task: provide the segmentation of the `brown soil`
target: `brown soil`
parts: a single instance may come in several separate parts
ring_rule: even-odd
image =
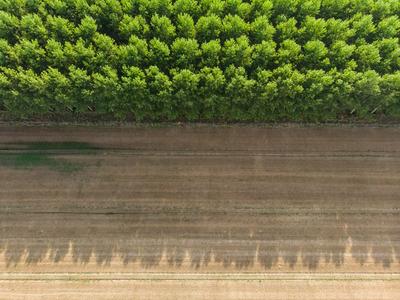
[[[42,166],[28,168],[0,164],[0,272],[58,273],[71,272],[117,272],[121,273],[142,272],[149,274],[156,272],[170,272],[182,274],[253,273],[391,273],[400,273],[400,128],[331,128],[327,129],[281,128],[92,128],[0,127],[0,155],[19,155],[28,142],[84,142],[96,147],[87,153],[78,149],[53,148],[41,150],[54,160],[66,161],[81,166],[76,170],[66,172]],[[161,292],[171,298],[175,291],[178,298],[194,289],[209,291],[209,297],[192,296],[193,299],[223,299],[216,297],[228,289],[253,292],[235,299],[265,299],[265,291],[274,289],[275,294],[268,299],[294,299],[297,290],[308,288],[307,299],[397,299],[400,292],[399,281],[309,281],[244,281],[238,284],[229,281],[163,281],[155,286],[151,282],[136,280],[139,289],[154,289],[154,297]],[[75,294],[67,294],[72,286],[84,294],[99,289],[115,288],[114,299],[124,299],[134,282],[106,281],[85,282],[54,281],[49,293],[74,300]],[[10,294],[15,299],[40,299],[33,291],[46,284],[41,281],[4,281],[0,281],[0,298]],[[344,293],[343,288],[356,289],[352,296],[322,297],[324,291],[337,290]],[[289,291],[285,298],[277,290],[285,286]],[[388,291],[379,298],[377,289]],[[8,294],[13,287],[20,293]]]

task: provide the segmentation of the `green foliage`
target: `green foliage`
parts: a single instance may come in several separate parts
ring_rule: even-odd
[[[90,76],[86,70],[77,68],[74,66],[70,66],[68,70],[68,77],[70,81],[70,86],[68,91],[70,99],[72,100],[74,104],[73,109],[78,112],[83,112],[88,110],[93,111],[95,107],[93,96],[92,98],[93,93],[92,84]]]
[[[176,0],[173,5],[173,9],[175,13],[175,14],[179,15],[180,14],[187,14],[193,17],[194,18],[198,18],[200,9],[198,2],[199,1],[193,0]]]
[[[18,17],[8,12],[4,11],[0,11],[0,38],[5,38],[9,40],[11,42],[15,42],[17,38],[14,33],[19,30],[20,26],[20,21]]]
[[[223,49],[223,64],[226,66],[234,65],[238,67],[242,66],[243,67],[249,67],[252,63],[252,54],[253,48],[250,44],[248,39],[246,36],[242,36],[236,39],[230,39],[225,42]]]
[[[7,66],[8,63],[9,65],[9,54],[11,54],[12,48],[13,47],[9,45],[8,41],[4,39],[0,39],[0,66]]]
[[[222,71],[217,67],[209,68],[211,67],[205,67],[200,70],[199,94],[201,101],[200,106],[200,110],[199,114],[202,119],[212,120],[220,117],[226,110],[225,106],[226,102],[224,98],[224,90],[226,82],[225,77]]]
[[[81,20],[80,24],[76,29],[76,34],[80,37],[87,40],[90,40],[94,35],[97,31],[98,28],[97,27],[96,21],[91,17],[89,16],[87,16]]]
[[[22,116],[31,116],[44,113],[79,113],[88,111],[112,115],[119,119],[158,120],[293,121],[333,121],[345,118],[373,119],[381,115],[400,118],[400,1],[394,0],[134,0],[0,0],[0,109]]]
[[[171,0],[139,0],[134,3],[138,5],[138,12],[143,16],[146,18],[150,18],[153,15],[169,16],[173,10],[173,6]]]
[[[160,16],[156,14],[151,19],[151,32],[153,36],[154,37],[166,42],[171,42],[175,36],[176,34],[176,29],[169,18],[165,16]]]
[[[112,110],[113,104],[115,99],[119,97],[120,93],[121,84],[118,77],[116,70],[108,66],[104,66],[100,72],[93,73],[91,77],[93,90],[93,97],[96,110],[105,111]]]
[[[195,25],[193,19],[191,15],[184,13],[186,14],[179,14],[177,18],[177,32],[179,37],[186,38],[195,38],[196,31],[195,30]]]
[[[288,39],[282,42],[278,51],[277,56],[277,62],[280,64],[286,64],[291,63],[296,64],[301,60],[303,55],[301,53],[301,46],[298,44],[293,40]]]
[[[176,67],[183,68],[193,68],[197,60],[199,53],[199,47],[197,41],[194,39],[177,38],[173,43],[171,47],[172,55],[173,60]]]
[[[260,16],[265,16],[266,18],[270,18],[272,13],[273,5],[273,0],[251,0],[251,14],[254,19]]]
[[[31,40],[34,39],[42,41],[45,41],[47,37],[47,31],[40,16],[39,16],[35,14],[28,14],[23,16],[20,23],[21,37],[27,39]]]
[[[262,41],[261,44],[256,44],[254,47],[253,55],[254,65],[260,68],[265,69],[272,69],[274,62],[276,58],[276,43],[273,41]]]
[[[250,107],[251,114],[254,120],[260,121],[261,120],[265,120],[272,121],[275,110],[276,103],[280,100],[277,98],[278,86],[274,79],[272,78],[273,74],[271,71],[265,69],[261,69],[256,73],[256,77],[255,94],[256,94],[255,101],[252,107]]]
[[[223,20],[223,24],[224,38],[228,39],[231,38],[237,38],[243,35],[247,35],[250,27],[248,23],[243,20],[240,16],[236,15],[227,15]]]
[[[371,38],[371,36],[375,31],[376,30],[372,15],[364,15],[360,13],[357,13],[352,19],[352,28],[353,28],[355,32],[355,36],[357,40]]]
[[[94,63],[95,63],[97,68],[101,68],[102,66],[109,65],[115,67],[119,62],[119,58],[117,48],[113,39],[107,35],[98,33],[97,32],[93,38],[93,44],[96,50],[96,55],[94,59]]]
[[[299,108],[305,118],[312,120],[317,120],[323,117],[330,119],[334,119],[336,117],[332,113],[332,107],[335,107],[332,103],[333,98],[330,90],[333,83],[333,78],[331,74],[327,73],[322,70],[308,70],[305,74],[303,86],[304,90],[303,94],[305,95],[304,100]]]
[[[172,83],[170,79],[166,74],[159,70],[158,66],[150,66],[146,71],[146,79],[148,86],[148,92],[149,96],[148,100],[151,107],[151,111],[146,111],[149,115],[149,119],[160,120],[165,120],[163,119],[172,120],[177,117],[177,113],[172,104]]]
[[[150,54],[148,44],[146,40],[136,37],[133,34],[129,40],[127,45],[120,45],[117,50],[120,64],[128,66],[139,66],[146,63],[149,59]]]
[[[121,36],[124,40],[128,40],[132,34],[140,37],[142,38],[146,36],[150,29],[148,23],[147,25],[146,19],[141,16],[137,16],[133,17],[129,15],[124,15],[119,25],[119,31]]]
[[[389,115],[394,115],[400,118],[400,71],[392,74],[386,74],[382,77],[381,86],[381,90],[383,97],[383,101],[379,103],[379,105],[371,112],[377,111],[381,111]]]
[[[330,64],[329,59],[327,59],[328,50],[323,42],[316,40],[315,40],[307,42],[304,46],[304,59],[305,67],[310,68],[318,69],[321,68],[328,66]]]
[[[298,10],[298,6],[300,2],[300,0],[274,0],[273,3],[273,7],[274,15],[278,16],[278,17],[283,15],[286,16],[294,16],[297,10]]]
[[[184,69],[179,71],[172,71],[173,75],[172,79],[174,94],[174,99],[176,103],[175,108],[177,115],[175,116],[179,119],[183,118],[184,119],[193,120],[198,118],[198,102],[195,98],[197,94],[199,81],[199,75],[194,73],[188,69]]]
[[[380,21],[377,27],[377,33],[380,38],[393,38],[400,35],[400,20],[398,16],[390,16]]]
[[[93,71],[94,69],[94,64],[96,53],[93,45],[85,43],[80,37],[75,44],[69,43],[71,42],[66,42],[64,48],[64,52],[69,65],[73,65],[79,68],[88,69],[86,70]]]
[[[166,69],[169,63],[170,57],[170,50],[167,44],[163,42],[156,38],[151,40],[150,41],[150,48],[149,52],[150,60],[150,64],[154,65],[158,64],[161,67]]]
[[[203,41],[201,42],[208,41],[214,39],[218,39],[223,29],[223,25],[221,19],[217,15],[213,14],[209,15],[200,17],[196,24],[197,38],[198,36],[199,41]]]
[[[249,103],[248,99],[254,98],[254,89],[256,84],[255,80],[248,78],[245,69],[242,67],[235,67],[232,65],[227,68],[226,73],[227,82],[226,87],[226,94],[229,98],[231,102],[230,116],[232,119],[243,120],[248,120],[250,116],[248,114],[248,109]]]
[[[274,102],[274,114],[279,114],[280,118],[287,119],[297,119],[299,111],[296,111],[296,106],[298,98],[305,99],[301,96],[304,90],[303,85],[305,75],[294,69],[291,64],[285,64],[278,67],[273,71],[273,75],[274,80],[277,84],[276,97],[279,101],[278,103]]]
[[[267,41],[272,39],[276,31],[274,27],[270,24],[267,16],[258,16],[251,24],[251,33],[250,35],[252,39],[255,43],[258,43],[263,41]]]
[[[2,72],[5,76],[8,83],[8,89],[5,93],[6,97],[4,100],[4,105],[7,110],[11,111],[23,116],[27,115],[29,113],[41,114],[47,112],[49,103],[46,103],[43,98],[44,83],[40,76],[32,70],[27,70],[20,67],[16,69],[2,68]]]
[[[276,25],[277,33],[278,36],[280,41],[282,41],[288,39],[293,39],[298,36],[297,20],[294,18],[290,18],[286,20],[281,22]]]
[[[18,67],[18,66],[22,67],[26,69],[31,69],[36,71],[40,71],[45,66],[44,62],[45,56],[45,50],[40,46],[38,41],[34,40],[22,39],[19,43],[15,44],[13,48],[9,51],[8,55],[10,60],[10,66]]]
[[[338,40],[340,41],[335,42],[331,47],[330,54],[330,59],[332,63],[336,68],[341,69],[348,67],[348,62],[350,61],[353,54],[356,48],[356,46],[354,45],[350,45],[343,41]]]
[[[387,73],[393,70],[400,70],[400,55],[399,38],[393,38],[389,39],[385,39],[375,42],[374,45],[379,49],[381,60],[379,64],[377,69],[382,73]]]
[[[316,19],[315,17],[311,17],[307,16],[305,20],[302,24],[302,26],[300,30],[300,34],[302,37],[304,41],[315,40],[319,40],[323,39],[326,33],[326,21],[323,19]]]
[[[89,9],[89,13],[96,21],[96,22],[105,33],[113,36],[117,33],[119,23],[122,19],[123,13],[120,1],[118,0],[97,0],[92,4],[91,4]]]
[[[319,14],[322,2],[324,2],[321,0],[305,0],[300,2],[299,11],[298,9],[299,17],[301,18],[314,17]]]
[[[366,116],[374,109],[379,105],[381,96],[381,92],[380,87],[382,79],[377,72],[372,70],[368,70],[368,71],[361,73],[358,79],[355,84],[354,95],[357,100],[353,109],[356,113],[362,117]]]
[[[361,69],[366,71],[378,65],[381,59],[378,48],[371,44],[366,44],[360,46],[356,49],[355,54],[357,58],[357,61]]]
[[[47,17],[47,21],[46,21],[50,37],[51,37],[60,41],[66,41],[70,40],[74,38],[74,30],[75,28],[73,24],[68,20],[62,17],[49,15]],[[95,28],[94,33],[96,30]]]
[[[45,102],[50,106],[50,110],[60,112],[67,110],[71,111],[73,107],[72,99],[69,96],[69,90],[70,84],[69,79],[58,70],[51,67],[46,70],[42,72],[40,76],[43,82],[43,97]]]
[[[226,1],[222,0],[201,0],[199,4],[200,4],[200,10],[202,15],[214,15],[221,16],[223,13],[225,9],[226,5]]]
[[[111,102],[112,109],[115,113],[117,117],[122,119],[126,117],[128,113],[133,113],[136,119],[140,120],[147,116],[143,115],[143,111],[148,111],[150,107],[149,108],[149,103],[143,102],[142,99],[148,98],[148,90],[145,73],[141,69],[137,67],[124,67],[123,72],[121,79],[121,96],[117,98]]]
[[[220,42],[220,40],[212,40],[210,41],[202,44],[201,47],[202,54],[201,55],[201,65],[203,66],[207,66],[211,67],[213,66],[217,66],[220,64],[220,60],[222,48]]]
[[[331,18],[326,21],[326,40],[330,43],[334,43],[337,41],[347,41],[355,35],[355,31],[354,29],[350,29],[350,21],[348,20],[343,20]]]

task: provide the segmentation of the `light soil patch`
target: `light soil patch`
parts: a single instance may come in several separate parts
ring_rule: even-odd
[[[53,280],[49,281],[37,279],[27,280],[0,280],[0,299],[80,299],[84,298],[105,299],[144,299],[148,300],[169,299],[173,300],[186,299],[206,300],[235,299],[256,299],[289,300],[293,299],[315,300],[319,299],[330,300],[336,299],[351,300],[389,300],[398,299],[400,295],[400,283],[399,279],[377,277],[371,281],[369,278],[353,279],[338,276],[333,280],[325,278],[313,278],[309,276],[290,278],[280,275],[276,278],[260,278],[252,279],[230,276],[223,279],[217,279],[207,274],[208,278],[194,278],[182,276],[176,279],[163,279],[147,274],[147,278],[135,279],[123,279],[119,278],[113,279],[113,275],[109,275],[108,279],[74,280]]]

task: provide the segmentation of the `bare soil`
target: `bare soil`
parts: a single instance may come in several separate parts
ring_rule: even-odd
[[[136,280],[57,280],[48,281],[44,280],[36,280],[22,281],[14,280],[8,281],[0,280],[0,299],[27,300],[60,299],[77,300],[86,299],[107,300],[133,299],[160,300],[181,300],[185,299],[204,300],[218,300],[222,299],[233,300],[243,299],[266,300],[338,300],[394,300],[400,298],[400,289],[399,280],[348,280],[304,279],[254,280],[233,279],[217,280],[208,279],[196,280],[186,280],[184,276],[176,280],[150,280],[146,279]]]
[[[395,274],[400,272],[400,128],[170,128],[10,127],[0,126],[0,274],[92,273],[195,274],[310,274]],[[88,293],[98,299],[125,299],[133,286],[154,292],[142,299],[158,299],[161,292],[165,299],[217,299],[264,299],[267,291],[273,291],[268,299],[294,299],[300,288],[305,299],[398,299],[400,294],[400,280],[306,280],[243,280],[237,283],[226,280],[211,281],[161,280],[156,282],[136,280],[114,281],[111,274],[109,280],[54,281],[47,291],[46,280],[29,280],[0,278],[0,299],[53,299],[74,299]],[[106,290],[104,298],[94,292],[99,289]],[[198,288],[199,294],[190,293]],[[59,168],[65,165],[73,168]]]

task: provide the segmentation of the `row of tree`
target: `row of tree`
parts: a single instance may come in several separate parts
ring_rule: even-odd
[[[22,115],[30,115],[49,112],[76,112],[95,111],[101,113],[110,113],[119,118],[131,115],[138,119],[167,120],[183,119],[256,120],[330,120],[352,116],[367,118],[380,114],[395,116],[400,115],[400,1],[396,0],[0,0],[0,109]]]
[[[96,32],[105,34],[113,38],[117,44],[128,43],[131,34],[144,39],[150,39],[155,38],[170,44],[175,38],[189,38],[196,39],[199,43],[217,39],[225,40],[247,35],[252,43],[258,43],[264,40],[274,39],[278,42],[287,39],[293,39],[302,44],[310,40],[318,39],[330,44],[338,39],[351,42],[363,42],[383,38],[390,38],[398,36],[398,32],[400,25],[400,18],[396,15],[387,16],[380,20],[375,20],[371,14],[358,13],[347,19],[332,18],[326,19],[313,16],[307,16],[303,19],[299,20],[293,17],[281,16],[278,21],[273,22],[269,16],[261,15],[248,22],[240,16],[229,14],[223,17],[213,14],[200,17],[196,22],[190,14],[185,13],[176,15],[173,20],[163,15],[155,14],[148,20],[141,15],[124,15],[113,27],[102,25],[93,16],[86,16],[76,24],[70,20],[59,16],[48,15],[44,18],[32,12],[19,18],[10,12],[0,10],[0,38],[4,38],[13,43],[17,42],[21,38],[38,40],[42,45],[50,38],[63,42],[81,39],[90,40]]]
[[[328,72],[321,70],[309,70],[304,73],[295,70],[291,64],[285,64],[273,70],[258,70],[250,78],[243,67],[230,66],[223,73],[219,67],[204,67],[196,73],[188,69],[174,70],[170,76],[164,73],[156,66],[143,69],[136,67],[124,67],[121,75],[114,69],[108,66],[104,67],[98,72],[90,74],[85,70],[70,66],[65,75],[55,68],[50,68],[38,74],[29,69],[17,68],[2,68],[0,76],[0,103],[10,111],[22,114],[43,114],[49,112],[84,112],[91,111],[111,113],[122,119],[131,116],[138,120],[231,120],[254,121],[303,120],[319,121],[355,117],[362,119],[369,118],[377,113],[393,116],[400,116],[400,71],[390,74],[381,75],[374,71],[358,72],[348,68],[342,71],[333,69]]]
[[[400,69],[400,49],[399,38],[387,38],[370,43],[354,44],[349,44],[342,40],[335,41],[329,48],[321,40],[310,40],[302,46],[289,38],[278,44],[272,40],[264,40],[257,44],[250,44],[247,36],[227,40],[223,43],[219,40],[213,40],[200,44],[194,39],[179,38],[168,44],[158,39],[145,40],[132,35],[128,44],[118,45],[108,36],[96,33],[91,44],[81,38],[75,43],[67,42],[63,44],[53,39],[49,39],[43,47],[35,40],[22,39],[14,45],[10,45],[7,40],[0,39],[0,66],[15,68],[19,66],[32,70],[39,73],[49,67],[56,68],[65,73],[71,65],[85,69],[90,73],[95,72],[106,65],[113,67],[120,73],[124,66],[134,66],[145,68],[155,65],[168,74],[174,69],[188,69],[195,71],[207,66],[212,67],[217,66],[224,70],[231,65],[238,67],[244,67],[250,75],[259,69],[273,69],[283,64],[292,64],[297,70],[304,71],[310,69],[322,69],[326,71],[335,68],[342,70],[346,68],[350,68],[359,71],[374,70],[381,74],[392,72]]]
[[[393,15],[398,15],[400,11],[400,3],[396,0],[0,0],[0,9],[21,18],[30,13],[36,13],[43,17],[50,15],[57,15],[77,23],[86,16],[90,15],[105,27],[113,27],[126,15],[140,15],[148,19],[157,14],[173,18],[179,14],[186,13],[192,16],[195,21],[206,15],[224,16],[230,14],[239,16],[246,20],[250,20],[262,15],[268,16],[273,20],[278,20],[281,16],[292,17],[303,19],[308,16],[316,16],[327,19],[331,17],[345,19],[358,13],[370,14],[377,20]]]

